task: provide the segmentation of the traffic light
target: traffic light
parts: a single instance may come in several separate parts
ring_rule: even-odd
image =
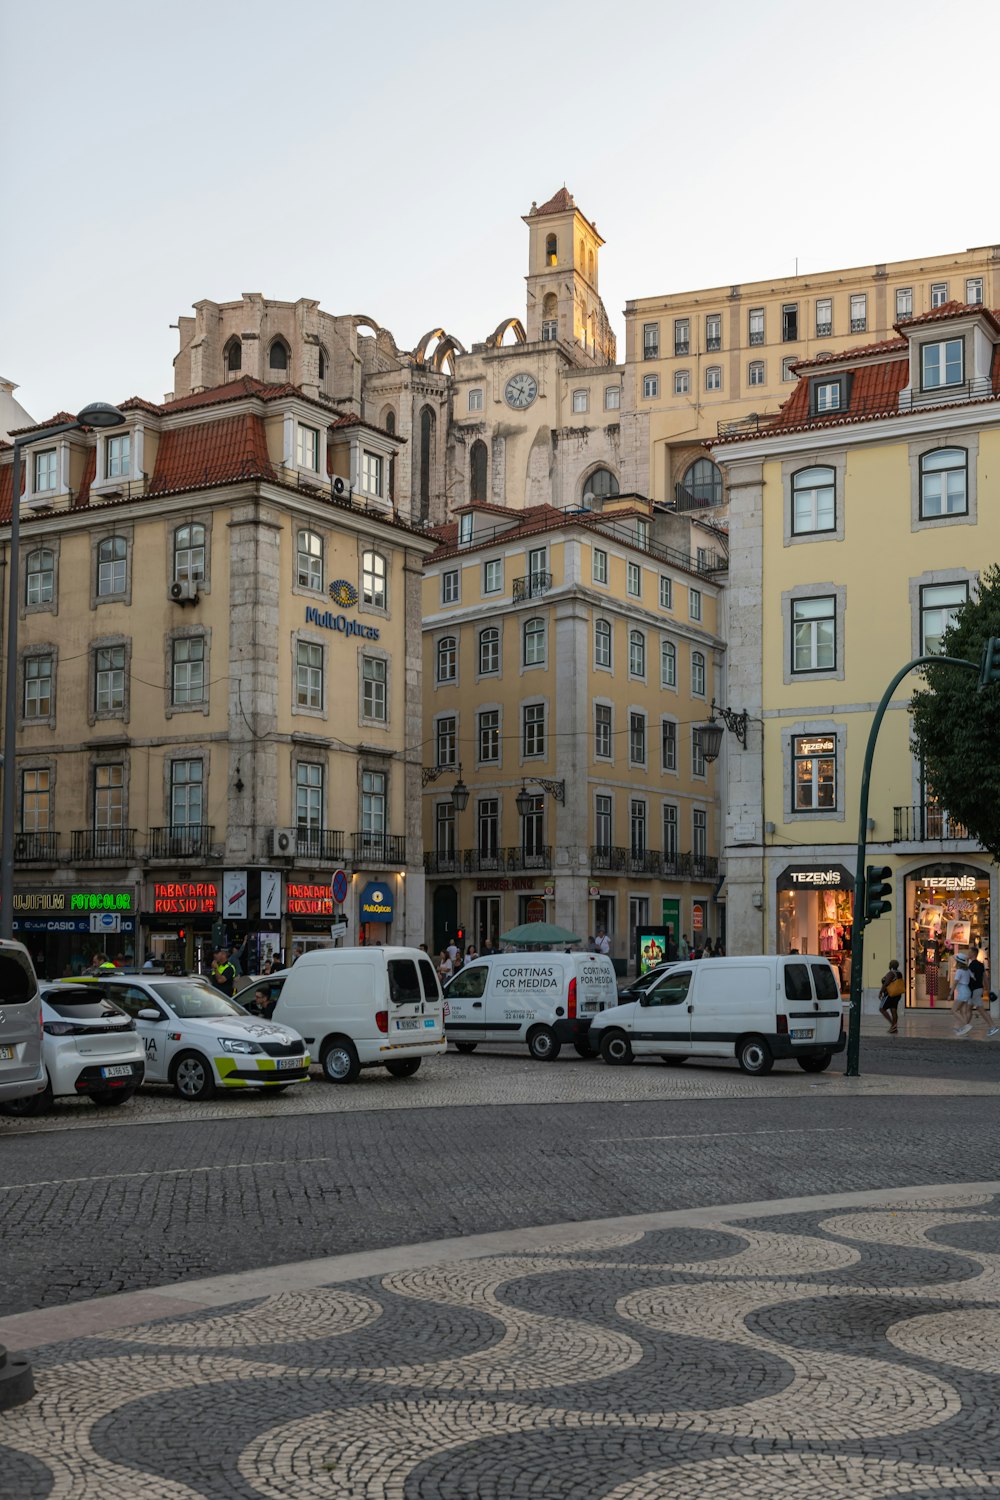
[[[1000,638],[989,638],[984,646],[978,687],[980,691],[990,685],[1000,682]]]
[[[186,931],[183,927],[179,929],[178,937],[181,942],[185,941],[186,935]]]
[[[456,929],[455,938],[456,944],[462,944],[464,941],[464,927],[460,926]]]
[[[217,951],[225,946],[225,927],[224,923],[221,919],[217,919],[213,922],[212,929],[212,941],[214,949]]]
[[[888,898],[892,893],[891,877],[893,872],[891,867],[868,866],[866,871],[865,892],[865,920],[871,922],[891,910],[891,902]]]

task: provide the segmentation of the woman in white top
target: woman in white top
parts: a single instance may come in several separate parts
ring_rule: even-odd
[[[971,1030],[971,982],[966,958],[957,955],[955,962],[955,970],[953,988],[953,1008],[959,1021],[954,1033],[958,1036],[967,1035]]]

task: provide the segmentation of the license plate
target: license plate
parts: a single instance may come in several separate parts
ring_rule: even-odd
[[[432,1018],[424,1018],[424,1029],[435,1029],[437,1022]]]
[[[14,1046],[6,1045],[4,1046],[0,1046],[0,1060],[13,1060],[15,1057],[15,1051]]]
[[[396,1027],[400,1030],[413,1030],[418,1029],[420,1022],[416,1019],[402,1019],[396,1021]]]
[[[112,1066],[102,1067],[101,1072],[101,1076],[106,1079],[111,1078],[132,1077],[132,1069],[131,1065],[116,1065]]]
[[[812,1039],[814,1035],[813,1029],[801,1028],[803,1029],[793,1029],[790,1034],[792,1039],[798,1039],[803,1040],[808,1039]]]
[[[276,1059],[276,1069],[280,1070],[301,1069],[304,1065],[304,1057],[289,1057]]]

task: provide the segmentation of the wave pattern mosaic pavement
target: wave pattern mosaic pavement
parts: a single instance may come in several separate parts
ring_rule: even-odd
[[[33,1355],[39,1397],[0,1424],[0,1473],[15,1500],[93,1500],[112,1493],[148,1500],[656,1500],[695,1496],[702,1500],[866,1500],[1000,1497],[1000,1199],[971,1195],[848,1212],[815,1210],[782,1218],[592,1236],[569,1246],[442,1264],[303,1293],[297,1291],[44,1348]]]

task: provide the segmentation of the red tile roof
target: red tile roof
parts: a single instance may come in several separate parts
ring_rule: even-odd
[[[796,361],[792,367],[796,371],[830,363],[852,361],[875,357],[881,354],[892,353],[905,354],[908,350],[908,340],[903,337],[899,337],[865,345],[857,346],[839,352],[831,351]]]
[[[166,416],[178,411],[195,409],[238,400],[251,396],[267,402],[296,397],[322,407],[333,415],[340,415],[327,403],[308,395],[292,383],[269,384],[248,376],[243,376],[238,379],[214,388],[180,397],[153,408]]]
[[[568,191],[564,184],[552,197],[543,204],[535,209],[536,215],[557,214],[576,208],[573,197]]]
[[[39,423],[12,430],[11,436],[16,437],[35,432],[43,431],[45,428],[59,424],[76,421],[76,415],[70,412],[62,411]]]
[[[1000,322],[996,313],[981,304],[969,304],[951,300],[925,313],[901,319],[894,326],[899,330],[919,325],[973,315],[983,315],[991,325],[995,332],[1000,333]]]
[[[354,414],[337,415],[329,424],[331,430],[340,430],[357,426],[376,433],[388,438],[395,443],[402,444],[408,442],[407,438],[371,423]]]
[[[0,523],[9,523],[11,516],[11,502],[13,471],[13,467],[11,463],[0,465]],[[26,466],[22,462],[21,487],[21,494],[24,492]]]
[[[160,438],[154,472],[149,487],[149,494],[165,494],[250,478],[275,479],[268,453],[263,423],[258,415],[244,414],[166,431]]]

